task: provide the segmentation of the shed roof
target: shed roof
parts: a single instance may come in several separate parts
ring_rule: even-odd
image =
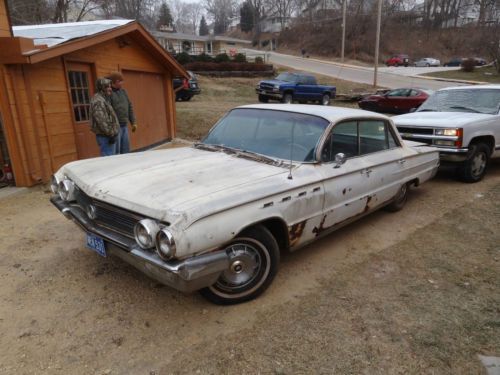
[[[33,40],[34,46],[31,50],[22,49],[19,56],[10,57],[17,63],[22,62],[32,64],[65,54],[116,38],[126,35],[135,40],[153,56],[163,64],[169,66],[176,75],[188,77],[187,71],[158,43],[154,37],[137,22],[133,20],[101,20],[94,21],[24,26],[13,27],[14,38],[25,38]]]

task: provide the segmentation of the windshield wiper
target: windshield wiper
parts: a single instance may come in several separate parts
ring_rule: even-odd
[[[194,147],[202,149],[209,151],[227,151],[231,153],[235,153],[239,150],[224,145],[218,144],[217,144],[196,143],[195,142]]]
[[[434,109],[422,109],[420,110],[416,111],[418,112],[428,112],[437,111]]]
[[[252,151],[244,150],[239,150],[236,152],[237,156],[249,157],[255,160],[259,160],[269,162],[274,164],[279,163],[281,163],[279,161],[271,157],[266,156]]]
[[[463,106],[452,106],[448,108],[453,109],[459,109],[468,111],[476,113],[483,113],[479,111],[472,108],[467,107]]]

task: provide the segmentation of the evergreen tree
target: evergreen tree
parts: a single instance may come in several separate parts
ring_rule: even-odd
[[[241,29],[243,32],[247,32],[252,31],[252,30],[254,26],[254,8],[250,0],[246,0],[242,5],[240,9],[240,25]]]
[[[203,15],[200,22],[199,31],[199,35],[201,36],[208,35],[209,33],[208,25],[207,24],[204,16]]]
[[[173,18],[171,14],[170,10],[166,2],[163,2],[160,8],[159,14],[159,18],[157,24],[157,28],[160,29],[162,25],[163,26],[171,27],[173,23]]]

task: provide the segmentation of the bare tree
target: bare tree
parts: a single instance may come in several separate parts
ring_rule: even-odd
[[[214,33],[219,34],[223,33],[226,31],[230,21],[236,13],[236,0],[204,0],[205,9],[210,17],[214,22]]]
[[[13,25],[17,25],[38,24],[50,22],[51,8],[47,0],[8,0],[7,2],[11,19]]]

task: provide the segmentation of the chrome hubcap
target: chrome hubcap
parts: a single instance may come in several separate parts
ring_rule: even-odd
[[[476,155],[475,156],[472,161],[472,169],[471,171],[474,176],[480,176],[484,169],[485,169],[486,163],[486,156],[484,153],[480,153]]]
[[[223,284],[228,284],[234,286],[242,286],[252,281],[258,273],[260,266],[260,255],[254,247],[246,244],[235,244],[230,247],[228,253],[230,260],[230,267],[222,274],[220,282]]]

